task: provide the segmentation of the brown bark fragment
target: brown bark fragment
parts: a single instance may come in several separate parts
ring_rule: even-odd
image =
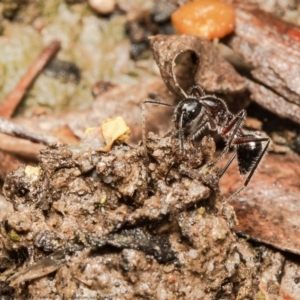
[[[231,203],[235,209],[239,223],[236,227],[235,230],[249,236],[253,239],[270,245],[281,250],[300,254],[300,238],[298,232],[300,225],[299,212],[300,214],[300,189],[299,185],[300,167],[300,159],[296,156],[283,156],[270,154],[266,157],[246,190],[235,198]],[[229,196],[241,186],[243,182],[240,177],[236,168],[230,168],[225,174],[221,181],[221,189],[224,194]]]
[[[271,90],[262,85],[253,82],[249,82],[249,89],[251,93],[251,98],[256,102],[266,109],[274,113],[283,118],[287,118],[297,123],[300,123],[300,106],[296,104],[289,102],[283,97],[275,93]]]
[[[249,88],[252,94],[252,99],[264,107],[282,117],[290,119],[300,124],[299,112],[300,110],[300,88],[299,84],[300,78],[300,28],[296,26],[283,21],[271,15],[257,9],[250,9],[243,6],[244,9],[236,8],[236,29],[234,34],[227,40],[227,44],[232,48],[235,53],[242,56],[249,68],[250,76]],[[252,82],[253,78],[257,83]]]

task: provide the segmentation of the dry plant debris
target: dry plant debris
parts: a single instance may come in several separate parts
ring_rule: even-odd
[[[237,238],[233,231],[236,221],[234,211],[230,205],[222,203],[223,199],[218,189],[215,170],[205,165],[214,153],[214,141],[207,136],[195,147],[189,143],[185,144],[186,158],[179,165],[175,154],[179,147],[177,137],[171,132],[162,138],[149,133],[148,146],[151,162],[145,162],[143,146],[132,148],[118,141],[107,153],[98,151],[105,143],[102,136],[89,134],[85,140],[69,146],[52,146],[41,151],[39,166],[35,168],[23,165],[7,177],[4,187],[5,196],[13,205],[15,211],[7,215],[0,224],[0,274],[1,296],[13,295],[15,299],[46,297],[62,299],[66,297],[100,297],[104,299],[205,299],[258,299],[280,295],[280,281],[276,276],[284,266],[284,259],[281,254],[262,247],[256,249],[242,239]],[[195,173],[200,176],[194,180]],[[193,175],[189,176],[188,169]]]
[[[182,90],[186,90],[194,84],[200,84],[207,92],[222,93],[230,94],[232,92],[236,93],[245,91],[247,81],[235,71],[235,69],[223,58],[215,47],[209,41],[190,35],[175,35],[169,36],[161,35],[157,35],[150,38],[150,45],[152,49],[154,57],[160,70],[163,79],[170,91],[177,95],[184,96]],[[183,64],[176,64],[181,54],[187,53],[190,57],[190,62],[183,61]],[[188,68],[190,69],[187,75]]]
[[[33,169],[23,165],[7,177],[4,187],[5,196],[13,205],[15,210],[1,221],[0,254],[1,284],[6,287],[2,291],[3,296],[9,288],[14,291],[15,299],[26,297],[101,297],[105,299],[193,299],[197,298],[212,299],[222,295],[223,299],[254,299],[260,293],[259,280],[255,275],[261,265],[254,249],[244,241],[236,237],[232,230],[235,223],[235,214],[230,206],[222,204],[222,198],[217,189],[205,185],[205,179],[216,175],[214,169],[206,169],[202,175],[203,183],[183,174],[175,163],[179,140],[170,133],[161,139],[151,133],[147,140],[152,163],[146,163],[143,154],[143,147],[131,148],[125,144],[116,143],[109,152],[100,152],[95,149],[106,142],[100,137],[89,136],[80,143],[68,146],[53,146],[41,151],[39,167]],[[182,162],[183,167],[199,173],[214,148],[212,139],[207,137],[196,147],[186,144],[187,160]],[[171,165],[175,165],[168,174],[168,185],[165,178]]]
[[[106,143],[106,146],[101,150],[104,151],[109,151],[115,141],[120,141],[125,142],[129,137],[131,132],[130,129],[125,122],[123,118],[119,116],[119,117],[114,118],[110,118],[104,121],[101,126],[102,132],[103,137]]]
[[[47,136],[43,136],[27,130],[23,127],[20,125],[16,124],[12,121],[0,117],[0,132],[9,135],[25,139],[36,143],[40,143],[46,145],[50,143],[56,141],[52,138]]]
[[[170,133],[161,140],[154,135],[149,135],[149,146],[153,160],[148,166],[143,158],[141,148],[133,149],[124,144],[117,144],[108,153],[98,153],[99,147],[106,144],[99,138],[92,141],[88,138],[80,143],[72,146],[52,147],[42,151],[40,166],[37,170],[23,166],[8,177],[5,189],[8,197],[15,207],[15,211],[1,223],[0,248],[1,296],[8,297],[13,294],[21,299],[25,295],[37,295],[39,290],[47,296],[61,293],[65,296],[119,298],[193,299],[200,296],[230,299],[244,299],[248,297],[256,299],[271,299],[279,295],[284,299],[297,299],[297,279],[299,275],[299,268],[292,260],[285,263],[282,254],[262,247],[255,249],[234,235],[231,230],[234,222],[234,215],[230,207],[223,207],[213,170],[205,167],[206,160],[212,153],[212,141],[205,138],[196,151],[189,145],[189,154],[186,161],[174,165],[169,173],[168,166],[172,165],[178,144]],[[182,88],[189,87],[193,83],[203,84],[207,91],[229,95],[229,99],[250,89],[253,98],[264,86],[257,87],[236,72],[209,43],[190,37],[173,38],[175,50],[168,48],[167,37],[152,38],[152,47],[161,70],[166,67],[167,73],[161,75],[171,90],[181,96]],[[107,95],[112,99],[125,99],[132,103],[132,95],[141,88],[117,87],[102,98],[102,103],[96,101],[90,112],[79,113],[80,119],[70,113],[68,120],[59,116],[56,127],[71,128],[76,135],[83,135],[82,119],[86,119],[92,127],[100,118],[96,111],[96,107],[102,111]],[[182,65],[178,74],[177,60],[182,60],[180,54],[191,51],[197,64],[192,75],[180,78],[179,74],[191,64]],[[145,84],[148,90],[140,93],[140,102],[146,99],[141,94],[149,93],[151,84]],[[114,109],[130,114],[118,102]],[[244,100],[234,104],[239,109],[248,105]],[[288,108],[285,98],[280,104],[281,108]],[[107,105],[106,113],[117,116]],[[139,128],[135,128],[135,137],[139,136]],[[153,47],[158,40],[161,47]],[[152,92],[158,93],[154,83]],[[213,235],[220,232],[221,239]],[[69,287],[63,285],[65,279]],[[137,117],[133,122],[140,123]]]
[[[99,95],[93,103],[91,109],[56,115],[34,116],[30,119],[18,119],[29,129],[35,131],[39,128],[45,128],[48,133],[52,135],[61,128],[69,127],[75,136],[82,138],[86,128],[98,126],[100,120],[121,115],[133,132],[129,143],[134,144],[141,140],[141,126],[142,120],[140,107],[143,101],[151,96],[158,97],[171,104],[176,104],[176,96],[183,96],[179,86],[184,90],[189,88],[195,83],[200,84],[208,91],[222,96],[226,95],[229,105],[235,103],[230,107],[236,110],[244,109],[248,102],[242,97],[246,90],[247,81],[235,71],[233,67],[229,64],[209,42],[193,36],[167,36],[160,35],[153,37],[150,41],[154,56],[161,73],[162,77],[171,93],[164,86],[161,79],[157,79],[137,85],[118,85]],[[147,114],[147,128],[152,131],[162,133],[170,129],[171,120],[166,122],[166,115],[170,116],[172,112],[160,109],[150,109]],[[189,59],[181,61],[180,55],[189,55],[193,52],[197,61],[196,65]],[[179,58],[182,63],[176,63]]]

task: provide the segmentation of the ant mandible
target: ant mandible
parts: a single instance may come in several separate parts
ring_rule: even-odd
[[[243,127],[243,123],[246,117],[246,111],[242,110],[236,115],[232,114],[228,109],[225,101],[213,95],[206,95],[203,89],[198,85],[194,85],[188,92],[180,102],[175,106],[155,100],[148,100],[143,103],[143,142],[147,156],[145,128],[145,104],[150,104],[174,108],[174,120],[175,126],[178,131],[180,154],[184,154],[184,137],[188,134],[193,142],[207,126],[211,131],[216,131],[222,136],[226,142],[226,146],[218,158],[209,164],[214,165],[230,150],[233,149],[233,154],[223,169],[218,174],[220,179],[231,164],[235,157],[237,157],[239,171],[241,175],[248,175],[242,187],[237,190],[228,200],[229,201],[247,187],[255,171],[266,153],[271,140],[266,137],[260,137],[257,133],[246,131]]]

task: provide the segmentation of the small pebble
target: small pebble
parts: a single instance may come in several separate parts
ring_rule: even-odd
[[[94,84],[92,88],[92,94],[95,98],[100,95],[112,89],[112,88],[116,86],[112,83],[108,81],[99,81]]]
[[[152,163],[150,163],[149,166],[149,170],[154,171],[156,168],[156,164]]]
[[[113,12],[115,8],[116,4],[116,0],[88,0],[89,5],[98,13],[103,14],[109,14]]]

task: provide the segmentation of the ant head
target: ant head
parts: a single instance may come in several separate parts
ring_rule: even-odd
[[[180,102],[176,108],[174,113],[175,123],[176,127],[179,128],[181,120],[182,120],[182,125],[181,123],[182,128],[186,127],[188,125],[198,117],[201,111],[202,106],[198,99],[192,98],[186,98]]]

